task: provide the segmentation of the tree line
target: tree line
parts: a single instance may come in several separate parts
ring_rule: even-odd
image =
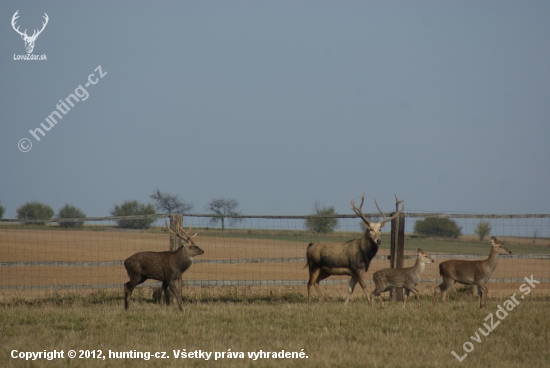
[[[126,200],[122,204],[114,206],[110,213],[114,217],[144,215],[153,215],[160,211],[164,213],[171,213],[190,214],[195,204],[180,199],[178,195],[162,192],[158,188],[149,196],[155,204],[147,204],[134,200]],[[243,219],[233,216],[238,216],[242,214],[239,208],[239,203],[236,199],[214,198],[204,207],[207,212],[212,215],[209,221],[209,226],[216,226],[219,222],[223,231],[227,221],[229,226],[234,226]],[[413,230],[415,234],[428,237],[457,238],[462,235],[462,228],[457,225],[455,221],[445,218],[429,217],[422,220],[416,221]],[[334,231],[338,226],[337,214],[334,206],[324,206],[316,199],[313,208],[313,215],[320,217],[306,219],[304,224],[307,230],[317,233],[329,233]],[[32,222],[36,224],[44,224],[55,216],[54,210],[48,205],[35,201],[24,203],[17,210],[17,218],[22,221],[27,220],[46,220],[42,222]],[[86,215],[82,210],[70,204],[67,204],[58,210],[56,218],[59,226],[67,228],[82,227],[85,221],[63,221],[63,219],[74,219],[78,218],[85,219]],[[154,222],[155,218],[145,218],[142,219],[117,220],[117,225],[122,228],[137,229],[149,228]],[[474,230],[480,241],[491,232],[490,223],[486,221],[480,221]],[[4,215],[5,209],[0,203],[0,219]]]
[[[160,211],[160,213],[175,213],[186,214],[191,212],[194,207],[193,203],[180,199],[178,195],[162,192],[158,188],[149,196],[154,203],[142,203],[136,200],[127,200],[119,205],[115,205],[109,213],[114,217],[148,215],[153,215]],[[83,227],[84,221],[62,221],[68,219],[86,219],[86,214],[79,208],[68,203],[56,213],[51,206],[37,201],[31,201],[22,205],[16,210],[18,219],[27,224],[43,225],[55,218],[59,225],[66,228]],[[212,216],[208,223],[214,226],[221,222],[222,229],[225,229],[226,218],[231,217],[229,221],[231,226],[242,219],[232,217],[240,214],[238,201],[234,199],[220,198],[213,198],[205,208]],[[155,218],[119,220],[115,221],[119,227],[133,229],[143,229],[148,228],[155,222]],[[6,209],[0,204],[0,218],[2,218]],[[25,222],[25,220],[33,220],[33,222]]]

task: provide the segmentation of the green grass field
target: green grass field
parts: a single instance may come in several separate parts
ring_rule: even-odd
[[[240,290],[202,291],[186,297],[183,313],[173,306],[156,305],[145,291],[135,291],[129,312],[123,312],[122,292],[95,292],[87,294],[51,294],[29,299],[22,299],[15,296],[0,299],[0,327],[0,367],[72,366],[77,367],[174,367],[178,366],[233,367],[431,367],[453,366],[474,367],[542,367],[550,365],[550,327],[547,316],[550,305],[550,298],[536,294],[536,289],[516,306],[487,337],[480,334],[481,342],[475,342],[470,337],[486,322],[485,318],[503,304],[507,297],[490,297],[486,309],[480,310],[470,293],[457,290],[450,293],[447,307],[439,303],[434,310],[430,310],[428,297],[424,297],[419,310],[411,299],[406,309],[393,302],[384,309],[367,307],[365,299],[356,299],[346,308],[339,298],[329,298],[326,304],[308,306],[302,292],[291,288],[248,292]],[[13,349],[19,352],[64,351],[64,358],[53,360],[39,359],[34,361],[11,357]],[[166,352],[166,359],[120,358],[109,357],[109,352]],[[180,357],[184,348],[186,353],[199,351],[212,353],[210,360]],[[271,353],[289,352],[304,353],[308,358],[272,358]],[[460,362],[452,355],[451,350],[463,357],[463,344],[468,341],[472,342],[473,350]],[[261,351],[270,353],[269,358],[249,358],[248,353]],[[227,358],[227,352],[243,354],[244,358]],[[81,353],[85,357],[88,349],[88,356],[101,354],[101,358],[77,358]],[[72,348],[78,356],[72,360],[66,356]],[[215,352],[226,354],[215,361]]]

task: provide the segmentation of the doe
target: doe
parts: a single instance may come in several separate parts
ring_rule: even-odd
[[[384,308],[385,304],[381,294],[383,292],[389,291],[396,288],[404,288],[404,302],[403,307],[406,308],[406,302],[409,292],[413,292],[416,296],[418,307],[420,307],[419,293],[415,286],[420,282],[425,269],[426,264],[434,263],[434,261],[428,254],[423,252],[419,247],[416,251],[418,256],[416,263],[413,267],[405,268],[389,268],[378,271],[373,274],[373,279],[376,286],[375,290],[371,294],[371,298],[370,303],[372,308],[374,302],[374,298],[379,297],[381,304],[381,308]]]
[[[447,292],[452,286],[456,282],[467,285],[477,285],[480,302],[479,308],[485,307],[488,293],[488,289],[486,285],[497,265],[499,254],[512,254],[512,252],[503,246],[501,242],[495,237],[491,235],[490,239],[492,246],[490,254],[486,260],[478,261],[454,260],[450,260],[443,262],[439,265],[440,274],[444,281],[434,289],[434,294],[431,309],[435,306],[439,290],[442,296],[443,303],[445,303],[445,297]]]

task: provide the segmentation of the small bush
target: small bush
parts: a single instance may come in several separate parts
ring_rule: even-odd
[[[463,234],[461,232],[462,227],[459,227],[456,222],[450,219],[444,218],[429,217],[422,220],[416,222],[414,226],[414,233],[424,236],[433,237],[456,238]]]
[[[155,207],[151,204],[146,204],[140,203],[136,200],[132,200],[128,201],[124,201],[120,206],[115,205],[114,209],[110,212],[112,216],[127,216],[148,215],[152,215],[156,214]],[[149,228],[156,219],[154,218],[145,218],[143,219],[117,220],[117,225],[122,228],[136,229],[140,229]]]
[[[475,230],[473,231],[479,236],[479,240],[482,241],[485,236],[489,235],[491,228],[490,223],[487,221],[480,221],[477,225]]]
[[[24,224],[29,224],[44,225],[48,221],[54,216],[54,210],[48,205],[36,201],[28,202],[21,206],[17,210],[17,218],[20,220],[47,220],[43,222],[27,222]]]
[[[59,210],[58,217],[60,219],[65,219],[84,218],[86,217],[85,213],[77,207],[67,204]],[[66,228],[71,228],[82,227],[84,222],[82,221],[71,222],[67,221],[58,221],[59,225]]]
[[[305,227],[310,231],[318,233],[329,233],[334,231],[338,224],[338,218],[332,218],[328,217],[326,218],[321,217],[319,218],[310,218],[306,219],[305,223]],[[334,206],[326,207],[321,205],[317,199],[314,204],[314,209],[315,211],[314,216],[329,216],[337,214],[335,210]]]
[[[2,218],[5,212],[5,207],[4,207],[0,205],[0,218]]]

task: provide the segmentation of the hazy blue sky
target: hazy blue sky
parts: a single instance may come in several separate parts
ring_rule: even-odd
[[[372,199],[376,198],[384,210],[394,208],[394,194],[406,199],[406,210],[494,213],[548,213],[550,209],[550,1],[497,1],[161,1],[157,2],[129,1],[48,2],[2,1],[0,5],[0,106],[2,125],[0,132],[0,202],[6,209],[5,217],[15,217],[17,207],[33,199],[50,204],[56,211],[67,202],[79,207],[89,216],[106,216],[114,205],[131,198],[147,203],[155,187],[194,203],[196,212],[201,214],[212,197],[236,198],[245,214],[296,215],[311,213],[315,198],[343,213],[351,213],[349,198],[366,192],[365,212],[376,211]],[[47,61],[14,60],[14,56],[27,54],[22,38],[12,29],[11,18],[18,10],[20,31],[40,28],[46,12],[50,22],[36,40],[33,55],[47,54]],[[38,142],[29,131],[40,127],[61,101],[76,93],[83,97],[42,137]],[[23,154],[17,144],[25,137],[32,142],[32,150]]]

